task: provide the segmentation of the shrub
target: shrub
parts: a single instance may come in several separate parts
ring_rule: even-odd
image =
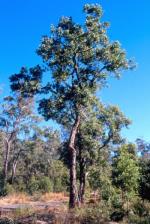
[[[52,178],[53,182],[53,191],[56,192],[62,192],[66,191],[69,185],[69,177],[67,168],[66,168],[62,162],[58,160],[54,160],[51,167],[51,173],[48,175]]]
[[[13,185],[12,185],[8,183],[7,183],[5,187],[5,190],[6,194],[11,194],[15,193],[15,189],[14,189]]]
[[[134,216],[129,217],[128,223],[141,224],[149,224],[150,222],[150,217],[142,217],[142,218],[138,216],[134,215]]]
[[[32,207],[24,207],[16,209],[13,213],[13,219],[17,219],[17,218],[29,216],[34,214],[35,211],[34,210]]]
[[[125,212],[124,211],[120,209],[121,210],[117,210],[113,212],[110,216],[110,219],[113,221],[122,221],[125,215]]]
[[[50,177],[45,177],[45,176],[41,178],[38,182],[38,190],[42,193],[52,192],[53,190],[53,185],[49,178]]]
[[[76,223],[85,224],[92,224],[107,223],[105,222],[109,221],[109,216],[110,212],[109,207],[105,206],[105,202],[103,201],[102,203],[102,201],[99,203],[97,203],[93,205],[88,205],[79,209],[77,209],[75,210],[75,214],[76,220],[74,220],[79,222],[73,222]]]
[[[24,179],[19,177],[16,181],[15,179],[15,183],[13,185],[17,193],[19,190],[19,192],[23,192],[27,191],[27,183],[24,182],[26,181],[22,180]]]
[[[145,217],[143,216],[148,217],[150,214],[150,203],[146,202],[145,202],[138,200],[133,206],[133,210],[134,214],[139,216],[140,217]]]
[[[7,193],[5,187],[4,178],[1,170],[0,172],[0,196],[5,196]]]
[[[27,188],[28,191],[31,195],[35,193],[39,190],[39,185],[38,180],[37,180],[33,177],[32,176],[31,180],[30,180],[28,185]]]
[[[44,176],[44,177],[39,178],[41,179],[35,179],[33,176],[31,179],[28,186],[28,191],[32,196],[35,193],[39,192],[41,193],[52,192],[53,190],[53,185],[49,178]]]
[[[14,224],[13,220],[9,218],[5,217],[4,218],[0,218],[0,224]]]

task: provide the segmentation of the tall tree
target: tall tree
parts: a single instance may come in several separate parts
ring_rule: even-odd
[[[34,104],[33,99],[29,98],[24,99],[20,94],[21,93],[15,93],[14,96],[9,96],[4,98],[4,102],[1,104],[0,123],[0,130],[2,134],[3,144],[3,174],[4,182],[7,182],[8,178],[8,167],[10,160],[10,156],[13,161],[12,164],[12,169],[13,175],[14,177],[15,173],[17,162],[19,158],[21,148],[22,147],[18,148],[16,143],[18,138],[21,138],[28,133],[30,133],[30,129],[34,122],[37,121],[37,115],[36,117],[33,111],[33,106]]]
[[[103,12],[101,7],[96,4],[86,4],[84,7],[84,13],[86,14],[85,25],[76,24],[71,17],[61,17],[57,26],[52,26],[50,36],[44,36],[37,52],[42,58],[46,65],[47,69],[51,71],[50,81],[41,90],[41,94],[49,94],[44,98],[42,99],[39,105],[39,110],[46,120],[52,119],[57,121],[59,124],[70,127],[70,134],[68,146],[68,149],[70,153],[70,200],[69,204],[71,208],[75,207],[78,197],[76,178],[76,158],[77,154],[76,152],[75,143],[79,127],[84,115],[85,110],[87,110],[91,103],[95,100],[95,96],[98,89],[104,86],[108,77],[113,74],[118,78],[122,70],[132,67],[132,62],[127,60],[125,51],[123,51],[118,41],[111,43],[107,35],[107,29],[109,25],[107,22],[101,22]],[[16,74],[13,78],[16,83],[15,88],[18,88],[18,82]],[[28,85],[32,88],[27,90],[35,93],[34,85]]]

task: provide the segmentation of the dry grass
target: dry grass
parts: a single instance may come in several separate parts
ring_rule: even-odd
[[[47,193],[40,195],[30,196],[24,193],[16,193],[9,195],[0,199],[0,205],[23,204],[30,204],[34,202],[41,202],[58,201],[66,201],[67,203],[68,199],[68,195],[67,197],[65,193]]]
[[[24,193],[14,193],[12,194],[7,196],[0,199],[0,205],[4,205],[17,204],[26,204],[31,202],[31,197]]]
[[[65,193],[61,192],[62,193],[46,193],[42,195],[41,196],[39,200],[43,202],[54,201],[68,201],[68,197]]]

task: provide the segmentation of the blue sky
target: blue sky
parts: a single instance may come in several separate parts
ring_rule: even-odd
[[[132,120],[132,124],[128,131],[123,131],[123,135],[127,137],[130,141],[134,141],[138,136],[150,141],[150,67],[150,0],[128,0],[124,1],[116,0],[87,1],[83,0],[77,0],[73,1],[65,0],[57,0],[53,1],[47,0],[0,0],[0,82],[0,87],[3,88],[3,93],[7,95],[9,86],[8,79],[9,75],[19,71],[21,66],[33,66],[41,62],[40,58],[36,55],[35,51],[40,43],[41,36],[49,33],[49,28],[52,23],[56,24],[61,15],[72,16],[76,22],[83,22],[82,6],[86,3],[97,3],[101,4],[104,10],[104,15],[103,20],[109,21],[111,24],[109,31],[109,35],[112,40],[119,40],[127,52],[129,58],[134,57],[138,65],[137,69],[133,72],[125,72],[120,80],[111,79],[109,83],[109,88],[104,89],[100,94],[102,101],[107,104],[108,103],[119,105],[120,109]]]

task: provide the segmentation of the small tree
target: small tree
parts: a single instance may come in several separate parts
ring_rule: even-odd
[[[97,107],[93,108],[93,112],[87,115],[86,121],[82,121],[81,126],[80,124],[79,131],[77,137],[76,147],[78,154],[77,160],[79,164],[79,180],[80,184],[79,193],[82,203],[84,201],[84,197],[86,178],[86,174],[89,170],[92,165],[93,168],[95,163],[97,163],[97,170],[102,168],[100,164],[101,159],[98,157],[102,156],[102,151],[105,155],[103,149],[107,151],[107,147],[112,147],[116,144],[120,144],[123,140],[120,133],[123,127],[127,127],[131,123],[130,122],[119,109],[118,107],[114,106],[104,106],[100,103],[98,107],[98,104]]]
[[[138,160],[135,155],[135,146],[131,144],[126,144],[120,147],[116,157],[114,158],[113,165],[113,180],[115,185],[121,190],[122,196],[122,200],[123,206],[126,201],[128,205],[128,200],[135,196],[136,193],[137,195],[139,184],[139,179],[140,175],[139,171]]]

